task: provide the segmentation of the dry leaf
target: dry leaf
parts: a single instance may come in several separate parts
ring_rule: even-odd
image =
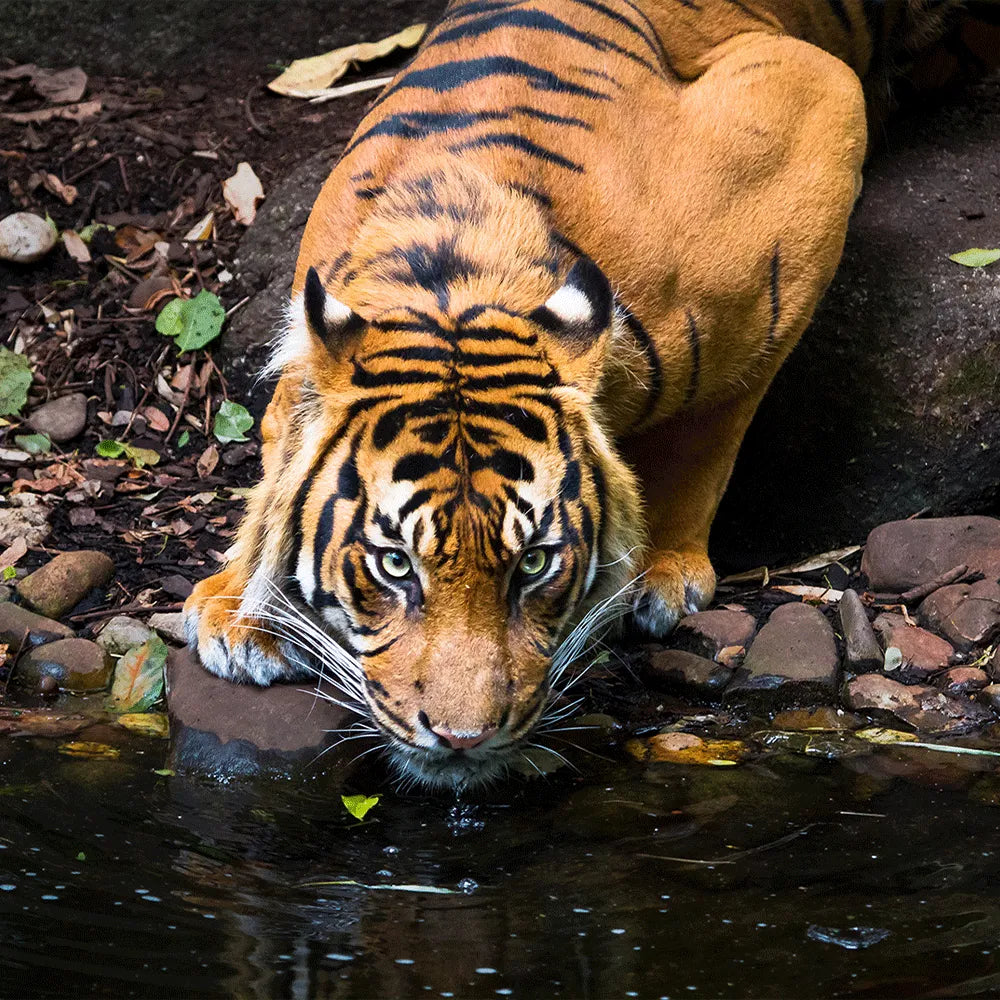
[[[170,426],[170,421],[162,411],[155,407],[147,406],[142,410],[142,414],[146,419],[151,430],[158,432],[165,432],[169,430]]]
[[[102,109],[101,101],[93,100],[85,102],[27,112],[3,113],[0,117],[8,120],[17,124],[40,124],[56,119],[62,119],[75,122],[80,122],[96,116]]]
[[[426,24],[420,23],[411,26],[393,35],[379,41],[354,44],[320,55],[295,61],[285,72],[268,84],[269,89],[285,96],[304,98],[316,97],[334,82],[345,74],[352,63],[369,61],[384,57],[398,47],[411,48],[418,44],[426,31]]]
[[[211,475],[217,466],[219,461],[219,452],[217,447],[213,444],[208,446],[201,455],[196,464],[197,469],[199,476],[204,477]]]
[[[79,101],[85,90],[87,82],[87,74],[79,67],[73,67],[68,69],[56,71],[38,67],[34,64],[25,64],[0,71],[0,79],[17,79],[28,78],[32,88],[37,94],[53,103],[66,103]]]
[[[89,263],[92,259],[90,251],[86,244],[77,233],[72,230],[65,230],[62,235],[62,239],[66,250],[72,258],[81,264]]]
[[[328,101],[360,92],[383,88],[391,82],[394,77],[384,76],[329,88],[318,92],[316,96],[310,99],[310,104],[320,104]]]
[[[843,595],[843,591],[823,587],[804,585],[783,585],[774,587],[773,589],[797,596],[808,602],[838,603]]]
[[[264,198],[264,191],[260,181],[249,164],[244,161],[239,163],[235,174],[222,182],[223,197],[233,211],[236,221],[248,227],[254,220],[257,206]]]
[[[202,241],[211,237],[214,229],[214,212],[210,211],[205,216],[182,237],[182,241]]]
[[[0,569],[2,569],[13,566],[27,553],[28,547],[26,539],[22,536],[20,536],[0,554]]]

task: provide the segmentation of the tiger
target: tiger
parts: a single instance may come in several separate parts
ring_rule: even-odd
[[[262,423],[262,479],[252,492],[229,563],[194,588],[183,611],[189,644],[208,671],[238,683],[265,685],[317,675],[329,677],[384,744],[397,771],[431,787],[463,789],[500,776],[559,699],[600,635],[623,622],[654,640],[713,599],[716,579],[708,554],[709,530],[745,432],[767,387],[803,332],[838,264],[866,153],[869,114],[880,101],[895,53],[938,32],[951,3],[905,0],[452,0],[415,55],[371,105],[316,199],[302,238],[287,318],[268,371],[280,377]]]

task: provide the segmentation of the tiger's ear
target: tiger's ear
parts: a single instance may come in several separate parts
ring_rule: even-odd
[[[306,324],[309,332],[320,339],[336,357],[350,335],[359,331],[363,323],[360,316],[349,307],[327,292],[315,268],[311,266],[307,272],[303,296]]]
[[[613,313],[613,294],[608,280],[598,265],[588,257],[582,256],[574,263],[563,285],[541,306],[532,311],[529,318],[542,327],[548,335],[547,343],[563,374],[564,381],[574,383],[589,393],[595,391],[603,365]]]

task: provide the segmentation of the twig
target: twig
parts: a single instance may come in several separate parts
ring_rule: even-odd
[[[311,104],[318,104],[355,93],[384,87],[392,81],[393,77],[386,76],[330,88],[309,99]]]
[[[131,196],[131,186],[128,177],[123,156],[119,155],[117,159],[120,175],[122,180],[126,195]]]
[[[267,138],[271,135],[271,131],[260,124],[253,112],[251,104],[251,100],[254,95],[262,89],[260,84],[254,84],[247,93],[243,101],[245,116],[252,129],[260,136]]]
[[[252,296],[247,295],[226,311],[225,316],[227,319],[251,300]]]
[[[138,602],[111,608],[68,616],[68,621],[86,621],[104,618],[135,611],[140,611],[154,613],[173,612],[180,611],[183,607],[183,602],[148,606]]]
[[[196,378],[192,361],[182,400],[169,430],[164,441],[164,445],[169,444],[181,420],[186,408],[190,395],[192,382]]]
[[[909,604],[921,600],[937,589],[958,581],[968,573],[968,566],[963,564],[955,567],[937,576],[924,584],[918,585],[900,594],[899,598],[900,602]]]

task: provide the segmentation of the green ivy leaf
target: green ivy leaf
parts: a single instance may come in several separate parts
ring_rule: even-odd
[[[188,443],[190,439],[190,432],[185,429],[179,436],[177,440],[177,446],[181,448],[185,447]]]
[[[183,352],[201,349],[220,335],[226,312],[217,296],[203,289],[197,296],[189,300],[173,299],[160,311],[155,324],[156,330],[163,335],[174,338],[179,351]]]
[[[213,423],[213,433],[216,439],[222,443],[245,442],[247,439],[244,432],[250,429],[253,425],[253,418],[243,405],[226,400],[222,403]]]
[[[115,670],[110,706],[117,713],[145,712],[161,697],[164,685],[164,668],[168,653],[168,646],[156,634],[144,643],[127,651],[119,660]]]
[[[341,795],[342,802],[348,812],[355,818],[362,821],[366,815],[372,808],[378,804],[380,796],[348,795]]]
[[[51,439],[44,432],[24,435],[15,435],[14,439],[20,448],[30,454],[42,454],[51,451],[52,447]]]
[[[950,255],[950,260],[968,267],[975,268],[986,266],[1000,260],[1000,249],[971,248],[964,251]]]
[[[27,393],[32,381],[32,371],[30,363],[25,356],[5,348],[0,348],[0,415],[17,415],[27,403]]]
[[[113,459],[121,457],[125,451],[125,445],[121,442],[107,439],[99,442],[95,449],[95,453],[100,457]]]
[[[115,459],[123,456],[129,460],[138,468],[155,465],[160,461],[161,456],[154,450],[135,446],[128,443],[107,439],[99,442],[95,449],[96,454],[101,457]]]

